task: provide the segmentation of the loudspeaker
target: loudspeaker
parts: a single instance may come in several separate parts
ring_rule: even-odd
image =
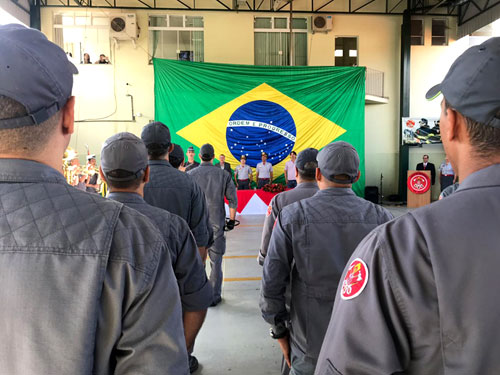
[[[365,199],[373,203],[378,204],[379,204],[379,191],[377,186],[366,186],[365,189]]]

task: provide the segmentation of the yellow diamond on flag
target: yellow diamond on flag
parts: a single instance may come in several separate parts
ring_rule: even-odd
[[[346,130],[267,84],[264,83],[223,105],[178,131],[177,134],[198,147],[210,142],[214,147],[216,157],[223,153],[226,157],[226,161],[234,166],[239,164],[239,157],[247,152],[252,142],[253,151],[263,151],[269,154],[269,161],[273,166],[273,174],[275,178],[282,174],[289,154],[293,150],[298,153],[302,150],[309,147],[320,149],[343,134]],[[263,113],[256,113],[260,110],[269,112]],[[268,133],[269,142],[265,141]],[[271,150],[271,140],[273,145]]]

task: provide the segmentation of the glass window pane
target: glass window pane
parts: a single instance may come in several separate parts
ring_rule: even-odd
[[[292,21],[292,28],[295,29],[302,29],[307,30],[307,19],[305,18],[293,18]]]
[[[192,34],[194,50],[194,56],[193,61],[202,62],[204,61],[204,32],[202,31],[193,31]]]
[[[299,66],[307,66],[307,33],[300,32],[302,33],[294,33],[294,65]]]
[[[93,17],[92,20],[93,25],[103,26],[107,26],[109,23],[110,22],[108,17]]]
[[[288,27],[288,19],[286,18],[275,18],[274,21],[274,28],[281,29],[287,29]]]
[[[432,45],[446,45],[448,44],[447,37],[447,21],[444,19],[433,19],[432,22]]]
[[[74,20],[73,16],[63,16],[62,19],[62,24],[65,25],[72,25],[74,24]]]
[[[203,17],[195,16],[186,16],[186,27],[203,27]]]
[[[170,15],[169,18],[170,23],[169,26],[172,27],[183,27],[183,16],[176,16]]]
[[[255,20],[254,27],[258,29],[270,29],[271,27],[271,18],[269,17],[255,17]]]
[[[75,18],[75,24],[78,25],[83,25],[81,26],[87,25],[91,25],[91,19],[90,17],[82,16],[78,16],[76,17]]]
[[[167,16],[150,16],[149,19],[149,26],[154,27],[166,27],[167,25]]]

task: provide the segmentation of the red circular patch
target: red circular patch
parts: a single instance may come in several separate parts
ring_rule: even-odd
[[[351,299],[356,297],[362,292],[366,285],[368,281],[368,269],[364,261],[359,258],[354,259],[348,267],[347,273],[342,284],[341,294],[341,298],[345,300]]]
[[[426,192],[430,189],[431,183],[430,177],[425,174],[420,172],[415,172],[408,177],[407,185],[410,190],[414,193],[418,194],[422,194]]]

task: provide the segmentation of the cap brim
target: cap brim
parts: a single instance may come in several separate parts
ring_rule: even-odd
[[[425,96],[427,100],[431,101],[438,97],[441,93],[441,83],[434,86],[429,90],[428,91]]]

